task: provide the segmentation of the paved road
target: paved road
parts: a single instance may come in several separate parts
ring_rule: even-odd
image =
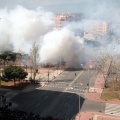
[[[66,71],[64,72],[51,82],[47,84],[42,88],[41,87],[37,89],[47,90],[60,91],[61,91],[73,93],[84,94],[88,88],[87,84],[88,86],[89,84],[89,87],[94,85],[94,83],[98,74],[96,71],[93,70],[89,71],[91,70],[87,71],[89,70],[82,71],[78,70],[79,71]],[[76,77],[75,75],[76,73]]]
[[[102,111],[103,109],[103,107],[101,103],[95,102],[90,101],[84,98],[84,94],[86,91],[87,85],[89,80],[88,76],[89,76],[91,81],[93,81],[93,78],[97,76],[97,75],[93,70],[90,74],[89,72],[91,71],[81,71],[77,70],[79,71],[66,71],[64,72],[53,81],[48,83],[47,85],[34,91],[30,92],[22,93],[18,95],[13,98],[12,99],[13,102],[17,103],[18,106],[17,106],[20,110],[24,110],[29,112],[33,111],[32,112],[42,115],[40,116],[55,116],[61,118],[68,118],[70,119],[75,117],[75,116],[79,111],[79,105],[81,111]],[[80,94],[80,98],[79,100],[79,96]]]
[[[36,90],[36,91],[29,92],[17,95],[17,96],[12,99],[12,101],[13,101],[19,105],[17,106],[20,110],[24,110],[28,112],[31,112],[39,114],[42,116],[55,116],[61,118],[68,118],[70,119],[75,117],[75,116],[79,111],[79,96],[77,94],[71,93],[51,91],[40,90]],[[86,100],[82,97],[80,97],[80,107],[82,111],[90,111],[88,110],[97,111],[101,111],[102,109],[101,105],[98,104],[98,102],[93,102],[95,103],[88,101],[90,100]]]

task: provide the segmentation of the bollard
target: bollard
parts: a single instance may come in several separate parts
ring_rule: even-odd
[[[7,109],[8,108],[8,104],[5,104],[5,108]]]
[[[12,106],[12,102],[10,100],[9,105],[10,106]]]

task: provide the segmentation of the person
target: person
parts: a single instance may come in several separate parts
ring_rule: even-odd
[[[75,75],[76,77],[76,72]]]

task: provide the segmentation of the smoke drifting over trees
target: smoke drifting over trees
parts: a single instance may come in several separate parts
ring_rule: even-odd
[[[2,9],[0,9],[0,18],[1,16],[0,23],[0,52],[5,51],[16,51],[20,50],[26,52],[24,53],[29,53],[30,49],[32,45],[33,41],[37,41],[38,44],[39,42],[40,63],[43,64],[47,63],[49,64],[53,64],[53,65],[58,63],[61,61],[65,61],[68,66],[71,67],[78,67],[82,64],[85,64],[85,62],[91,59],[96,55],[94,54],[99,54],[100,48],[99,50],[95,48],[85,44],[85,40],[79,36],[75,34],[75,30],[79,28],[83,30],[82,25],[84,22],[84,20],[79,23],[70,23],[70,25],[67,24],[65,27],[60,30],[53,30],[53,28],[55,20],[55,16],[53,13],[46,11],[41,8],[36,8],[38,9],[34,10],[27,9],[21,6],[16,6],[16,8],[11,10],[6,9],[8,8]],[[102,42],[104,41],[108,41],[106,40],[111,38],[107,37],[104,37],[103,36],[102,41],[100,37],[100,40],[98,39],[102,46],[101,47],[102,50],[106,50],[106,49],[111,53],[116,50],[110,49],[114,47],[112,45],[113,37],[111,41],[112,42]],[[117,50],[119,49],[119,45],[115,43],[114,45],[117,46]],[[99,15],[98,11],[97,10],[97,15]],[[94,16],[96,15],[95,13]],[[118,35],[118,30],[117,33]]]
[[[11,10],[5,9],[1,9],[0,12],[1,21],[0,22],[0,40],[1,44],[0,51],[4,48],[6,43],[11,45],[12,43],[13,47],[10,46],[10,47],[12,50],[14,46],[14,50],[18,50],[19,48],[23,50],[24,51],[28,52],[29,49],[31,44],[31,41],[35,40],[39,40],[41,36],[45,34],[52,26],[54,22],[54,16],[52,13],[48,12],[45,11],[40,8],[39,8],[35,10],[29,10],[21,6],[17,6],[15,9]],[[7,42],[8,41],[10,42]]]

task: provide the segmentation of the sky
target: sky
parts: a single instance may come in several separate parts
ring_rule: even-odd
[[[73,12],[71,13],[80,12],[85,12],[85,13],[90,11],[95,12],[95,10],[100,7],[96,7],[98,6],[107,7],[110,9],[111,8],[119,8],[120,2],[120,0],[0,0],[0,8],[5,8],[5,7],[9,8],[13,8],[17,5],[21,5],[27,8],[31,9],[35,9],[39,7],[41,7],[45,8],[45,9],[53,12],[56,13]]]

